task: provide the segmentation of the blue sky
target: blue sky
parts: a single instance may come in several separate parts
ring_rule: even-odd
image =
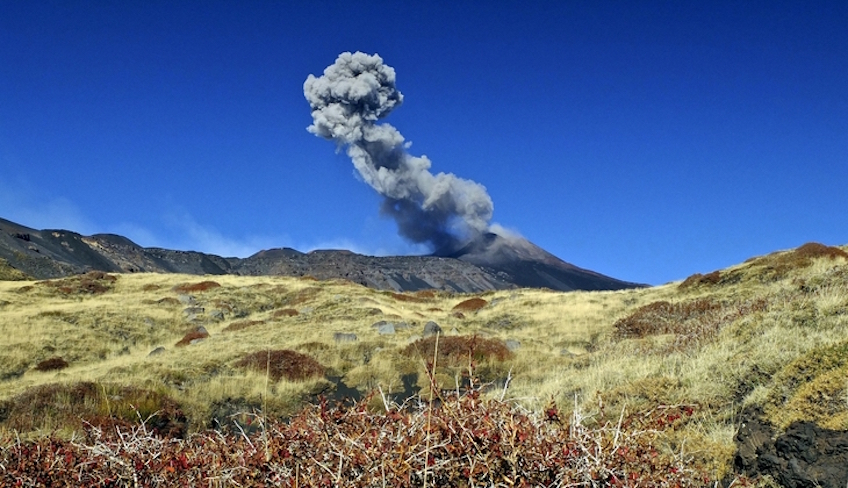
[[[302,86],[308,74],[320,75],[344,50],[377,53],[395,70],[404,101],[386,120],[412,142],[409,154],[428,156],[434,172],[449,172],[484,185],[494,202],[494,222],[519,233],[568,262],[621,279],[658,284],[738,263],[749,257],[810,242],[848,244],[848,2],[384,2],[226,2],[216,1],[38,2],[0,1],[0,216],[35,228],[66,228],[86,234],[120,233],[143,245],[244,256],[268,247],[345,248],[368,254],[426,253],[397,236],[395,223],[379,215],[380,197],[357,176],[345,152],[305,131],[312,121]]]

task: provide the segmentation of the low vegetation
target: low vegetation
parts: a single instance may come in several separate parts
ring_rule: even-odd
[[[809,244],[663,286],[614,292],[554,292],[546,290],[505,290],[472,296],[439,292],[385,293],[346,282],[276,277],[215,276],[215,282],[182,275],[92,273],[56,281],[0,281],[0,485],[23,479],[25,486],[76,485],[106,486],[233,485],[316,486],[560,486],[568,484],[642,486],[768,485],[770,477],[733,472],[741,419],[756,415],[775,429],[775,436],[801,421],[837,431],[848,431],[848,255],[844,248]],[[442,332],[423,339],[425,324],[436,321]],[[362,398],[359,402],[335,405],[343,397]]]

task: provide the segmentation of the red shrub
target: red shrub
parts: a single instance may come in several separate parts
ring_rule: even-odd
[[[463,301],[454,306],[452,310],[456,311],[460,311],[473,312],[485,307],[488,303],[487,301],[481,298],[472,298]]]
[[[186,293],[201,292],[220,287],[221,285],[214,281],[203,281],[198,283],[190,284],[183,284],[174,286],[172,290],[178,293]]]

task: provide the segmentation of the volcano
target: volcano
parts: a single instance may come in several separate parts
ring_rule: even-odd
[[[622,281],[599,273],[581,268],[564,261],[522,237],[516,236],[507,237],[490,232],[483,235],[456,251],[438,255],[470,263],[493,272],[505,280],[524,288],[547,288],[560,291],[583,290],[615,290],[639,287],[644,285]]]
[[[2,270],[10,267],[36,279],[51,279],[92,271],[128,273],[140,272],[177,273],[200,275],[249,275],[310,276],[320,279],[343,279],[376,289],[403,291],[434,289],[465,293],[514,288],[547,288],[560,291],[583,290],[613,290],[645,286],[618,280],[571,265],[524,239],[487,233],[456,251],[426,256],[367,256],[344,250],[317,250],[306,253],[287,248],[264,250],[246,258],[222,257],[201,252],[142,247],[125,237],[112,234],[98,234],[86,236],[67,230],[37,230],[0,218],[0,280],[3,275]]]

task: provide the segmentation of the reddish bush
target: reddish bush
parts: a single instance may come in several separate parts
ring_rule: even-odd
[[[283,309],[277,310],[271,315],[275,318],[287,317],[291,317],[299,315],[299,313],[297,310],[290,308]]]
[[[67,368],[70,364],[62,358],[57,356],[44,360],[40,362],[35,366],[35,370],[40,371],[44,371],[59,370]]]
[[[535,415],[511,403],[482,399],[476,391],[462,397],[447,397],[438,405],[379,413],[371,412],[364,401],[350,407],[310,406],[286,423],[270,420],[254,434],[205,432],[171,442],[148,434],[144,427],[115,430],[91,427],[83,438],[67,441],[51,437],[27,442],[11,438],[0,452],[0,484],[7,486],[204,486],[216,479],[234,486],[340,486],[351,487],[390,486],[402,488],[421,486],[667,486],[710,487],[718,484],[705,467],[693,462],[681,449],[662,449],[663,435],[673,435],[695,412],[689,405],[658,407],[646,413],[629,414],[616,421],[589,426],[560,414],[555,404]],[[733,481],[734,486],[752,486],[745,481]]]
[[[430,300],[425,297],[415,296],[417,295],[411,295],[403,293],[392,293],[390,294],[395,300],[405,302],[420,303],[425,302]]]
[[[184,284],[173,286],[172,290],[178,293],[186,293],[201,292],[216,288],[221,287],[221,285],[214,281],[203,281],[198,283],[188,284]]]
[[[703,285],[715,285],[719,283],[722,277],[721,272],[717,270],[705,275],[698,273],[692,275],[688,277],[679,285],[679,289],[683,290],[686,289],[696,287]]]
[[[111,290],[118,277],[99,271],[90,271],[90,272],[80,275],[57,280],[50,280],[38,282],[37,284],[49,287],[54,289],[65,295],[78,294],[102,294]]]
[[[205,339],[209,337],[208,332],[200,330],[202,331],[193,331],[188,333],[179,341],[174,345],[177,347],[181,347],[186,346],[192,343],[192,341],[200,339]]]
[[[308,356],[292,350],[265,350],[252,353],[237,361],[236,366],[251,369],[258,372],[267,373],[274,382],[284,378],[291,381],[298,381],[324,375],[324,368],[319,362]]]
[[[472,298],[463,301],[454,306],[451,310],[458,311],[473,312],[485,307],[488,303],[487,301],[481,298]]]
[[[251,321],[242,321],[234,322],[229,325],[222,330],[224,332],[233,332],[245,329],[256,325],[260,325],[266,323],[263,321],[249,320]]]

